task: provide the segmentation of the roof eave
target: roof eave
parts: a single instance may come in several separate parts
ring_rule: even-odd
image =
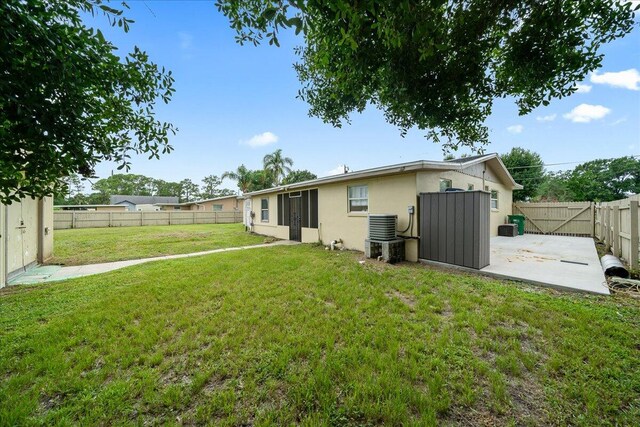
[[[328,176],[292,184],[279,186],[247,193],[243,195],[249,197],[300,188],[308,187],[330,183],[369,178],[371,177],[389,175],[406,172],[410,172],[424,170],[450,170],[463,169],[477,163],[480,163],[491,159],[498,156],[495,154],[489,154],[487,155],[467,162],[456,164],[450,162],[438,161],[429,161],[423,160],[382,167],[374,168],[342,174]]]

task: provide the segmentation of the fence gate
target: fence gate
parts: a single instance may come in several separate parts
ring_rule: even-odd
[[[521,214],[525,216],[525,233],[538,234],[564,235],[579,236],[594,236],[594,209],[595,205],[591,202],[528,203],[520,202],[513,204],[513,214]]]

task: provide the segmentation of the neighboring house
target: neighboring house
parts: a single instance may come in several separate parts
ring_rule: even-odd
[[[160,207],[161,210],[186,210],[209,211],[220,211],[229,212],[239,210],[243,197],[233,195],[231,196],[227,196],[190,202],[178,203],[157,203],[156,206]]]
[[[102,205],[98,204],[96,205],[55,205],[54,208],[55,210],[72,211],[87,211],[110,212],[122,212],[127,210],[127,206],[123,204],[121,205]]]
[[[5,286],[9,279],[22,272],[28,267],[37,263],[41,263],[52,257],[53,253],[53,198],[49,197],[41,199],[24,198],[21,202],[15,202],[10,205],[0,204],[0,288]]]
[[[367,227],[368,214],[395,214],[398,218],[398,230],[406,229],[405,236],[417,237],[419,233],[418,225],[420,216],[418,198],[420,193],[444,191],[448,188],[458,188],[464,190],[484,190],[490,193],[490,225],[491,235],[496,235],[498,226],[504,223],[507,215],[512,213],[512,190],[523,188],[515,182],[496,153],[447,161],[418,161],[346,173],[254,192],[245,195],[251,200],[253,223],[253,229],[256,233],[305,242],[320,242],[327,244],[334,240],[341,240],[345,248],[363,251],[368,232]],[[418,240],[406,240],[406,260],[418,261]],[[408,212],[410,205],[415,213],[412,227],[408,228],[410,216]]]
[[[110,197],[110,205],[122,205],[126,206],[128,211],[156,211],[161,209],[154,205],[162,203],[178,203],[178,197],[168,196],[142,196],[120,195],[115,195]]]

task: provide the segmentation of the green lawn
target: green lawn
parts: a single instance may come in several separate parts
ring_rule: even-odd
[[[189,253],[230,247],[252,245],[262,243],[265,238],[245,232],[243,224],[204,224],[198,225],[150,226],[54,230],[54,258],[49,262],[53,264],[78,265]]]
[[[322,425],[640,425],[640,302],[631,299],[566,294],[410,265],[390,266],[372,261],[360,265],[361,254],[327,251],[311,245],[226,253],[146,264],[106,274],[46,285],[13,287],[0,291],[0,423],[7,425],[27,424],[102,425],[123,424]]]

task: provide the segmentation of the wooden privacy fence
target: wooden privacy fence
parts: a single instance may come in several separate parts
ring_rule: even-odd
[[[613,254],[624,259],[631,268],[638,269],[639,247],[639,233],[638,229],[639,219],[639,207],[640,195],[636,195],[626,199],[609,202],[604,202],[596,205],[595,216],[595,227],[596,237],[604,243],[607,249],[611,249]]]
[[[595,204],[591,202],[567,202],[531,203],[519,202],[513,204],[513,214],[521,214],[525,216],[525,232],[533,234],[568,235],[577,236],[593,236],[595,223],[594,218]]]
[[[239,211],[226,212],[222,211],[207,212],[197,211],[163,211],[111,212],[81,211],[54,211],[54,229],[88,228],[111,227],[143,226],[150,225],[176,225],[199,224],[238,223],[243,221],[243,213]]]

